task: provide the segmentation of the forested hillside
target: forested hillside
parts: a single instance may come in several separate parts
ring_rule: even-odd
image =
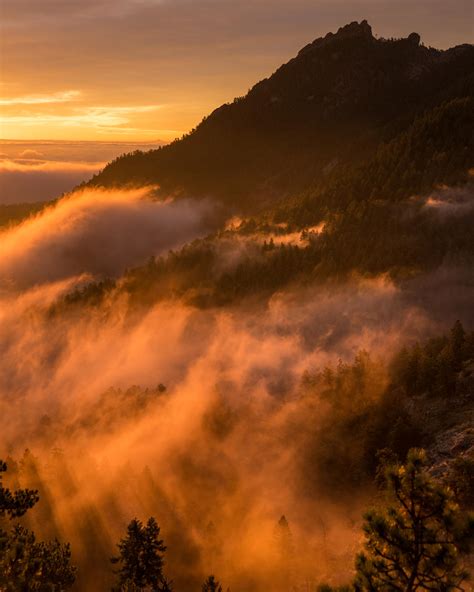
[[[444,51],[425,47],[415,32],[405,39],[378,39],[365,21],[351,24],[304,47],[296,57],[231,104],[221,106],[185,137],[155,151],[130,153],[115,160],[88,183],[44,208],[36,204],[0,207],[0,353],[0,592],[34,591],[123,592],[270,592],[451,592],[465,590],[473,562],[474,504],[474,45],[463,45]]]
[[[7,204],[0,204],[0,228],[9,227],[17,224],[39,212],[47,205],[50,205],[54,202],[35,202],[31,203]]]
[[[418,477],[411,485],[414,504],[429,504],[431,494],[438,501],[429,514],[430,539],[426,549],[444,552],[423,570],[407,549],[406,569],[419,570],[429,578],[437,576],[440,586],[454,576],[462,584],[468,540],[474,531],[474,517],[466,512],[474,507],[474,438],[469,420],[473,412],[474,333],[466,332],[458,321],[448,333],[404,348],[384,363],[361,350],[351,362],[331,365],[303,375],[294,397],[275,399],[276,406],[261,419],[258,409],[241,402],[234,408],[225,396],[216,396],[187,448],[167,461],[167,472],[140,466],[140,458],[134,457],[110,481],[95,463],[87,467],[87,480],[78,478],[81,451],[92,438],[117,437],[126,426],[144,424],[149,416],[164,414],[171,398],[163,384],[150,388],[109,389],[82,406],[73,416],[65,405],[38,419],[23,435],[26,442],[34,442],[40,456],[28,450],[0,465],[0,516],[18,520],[28,511],[28,515],[9,531],[0,529],[0,584],[10,591],[9,582],[53,586],[52,590],[68,590],[77,578],[78,589],[108,590],[114,581],[121,585],[120,590],[143,589],[157,577],[165,590],[198,590],[206,575],[215,569],[239,588],[244,581],[257,588],[268,586],[285,592],[291,584],[302,586],[307,579],[313,584],[350,582],[353,530],[344,525],[345,544],[338,542],[338,531],[325,533],[334,518],[332,504],[342,516],[361,495],[370,498],[379,513],[387,502],[377,491],[384,486],[386,471],[408,455],[408,466],[399,465],[402,476],[414,461]],[[247,569],[229,567],[223,557],[234,547],[224,534],[230,531],[246,533],[240,522],[254,502],[245,485],[255,477],[229,453],[233,438],[238,437],[238,446],[246,446],[241,437],[250,433],[254,439],[267,421],[274,421],[285,410],[280,429],[293,435],[285,446],[291,450],[291,489],[304,503],[312,530],[298,528],[293,538],[293,520],[274,517],[273,535],[265,540],[266,562]],[[156,514],[167,544],[158,544],[160,529],[153,517],[146,525],[134,519],[129,523],[124,539],[114,522],[124,523],[129,507]],[[227,500],[234,494],[246,501],[237,516],[228,516],[215,500]],[[74,540],[72,546],[54,540],[38,543],[32,530],[49,539],[65,533]],[[84,489],[94,481],[100,484],[93,501]],[[180,497],[168,483],[170,471],[180,483]],[[299,516],[290,496],[281,510]],[[374,544],[373,554],[388,550],[383,537]],[[378,565],[370,570],[372,578],[383,578],[384,570]],[[368,573],[362,564],[356,568],[357,579]],[[346,590],[372,590],[355,584]],[[224,464],[218,459],[221,453],[227,458]],[[427,453],[412,449],[423,446]],[[247,479],[237,477],[242,470]],[[393,581],[403,582],[402,574]],[[426,519],[424,513],[416,528]]]
[[[205,197],[244,217],[227,229],[185,246],[182,250],[158,257],[126,274],[119,287],[145,303],[177,294],[198,305],[223,304],[248,296],[269,295],[286,286],[346,276],[355,273],[374,275],[387,272],[397,281],[447,265],[471,265],[474,254],[472,227],[474,220],[473,176],[474,162],[474,46],[464,45],[445,51],[424,47],[415,33],[404,39],[377,39],[367,22],[353,23],[306,46],[297,56],[250,90],[248,94],[216,110],[186,137],[158,150],[119,157],[91,181],[91,186],[120,186],[158,183],[164,195]],[[81,296],[99,298],[105,287],[89,286]],[[83,299],[77,293],[71,299]]]
[[[159,184],[165,194],[182,194],[194,196],[213,196],[236,210],[254,210],[303,190],[332,171],[336,174],[347,166],[361,163],[371,158],[381,143],[387,143],[404,133],[408,138],[421,132],[420,126],[433,125],[432,132],[442,114],[435,111],[413,127],[413,120],[449,101],[473,96],[474,88],[474,46],[464,45],[445,51],[424,47],[416,33],[405,39],[376,39],[366,21],[348,25],[306,46],[296,57],[276,71],[271,77],[256,84],[247,95],[217,109],[194,130],[180,140],[154,151],[138,152],[118,158],[91,181],[93,185]],[[433,137],[434,145],[425,145],[426,156],[440,148],[439,140]],[[463,137],[470,136],[472,145],[472,129],[466,128]],[[425,187],[431,179],[429,173],[421,184]],[[436,178],[448,182],[443,176],[441,171]],[[460,160],[470,160],[467,156],[459,155]],[[425,154],[418,154],[418,162],[422,160]],[[412,180],[409,172],[405,182]]]
[[[450,100],[426,112],[392,140],[378,148],[372,157],[362,164],[348,166],[329,173],[325,179],[276,207],[240,221],[232,227],[187,245],[179,251],[151,259],[146,265],[129,271],[119,288],[133,294],[140,300],[150,302],[167,297],[171,294],[183,296],[198,304],[223,304],[245,296],[258,294],[267,296],[289,284],[326,280],[332,277],[344,277],[354,272],[365,274],[389,273],[396,281],[446,265],[472,265],[474,254],[472,231],[474,220],[474,97]],[[103,293],[103,287],[89,286],[82,295]],[[107,282],[106,289],[111,290],[115,283]],[[76,293],[71,300],[83,299]]]

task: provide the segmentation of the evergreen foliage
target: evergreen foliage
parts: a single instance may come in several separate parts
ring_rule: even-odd
[[[355,565],[356,575],[352,585],[336,588],[325,585],[318,587],[319,592],[411,592],[419,591],[448,592],[463,590],[462,585],[469,576],[463,565],[462,555],[469,550],[468,544],[474,533],[474,515],[464,513],[454,501],[452,491],[429,475],[426,457],[424,450],[412,449],[408,453],[405,465],[395,461],[393,455],[387,455],[380,471],[383,476],[387,498],[386,506],[367,512],[364,517],[365,550],[357,555]]]
[[[163,541],[160,537],[160,528],[154,518],[150,517],[145,525],[140,520],[134,519],[128,524],[126,536],[118,543],[119,555],[112,558],[111,562],[119,567],[115,571],[117,578],[117,587],[113,590],[135,590],[157,592],[165,592],[171,589],[171,585],[163,574],[165,546]]]
[[[46,542],[37,542],[34,533],[16,523],[8,532],[0,527],[0,591],[9,592],[62,592],[68,589],[74,584],[76,568],[71,565],[71,553],[69,544],[62,544],[57,540]],[[7,517],[11,519],[21,517],[39,501],[37,490],[22,489],[13,491],[2,486],[1,473],[5,473],[7,469],[7,464],[0,460],[0,518]]]
[[[458,374],[463,368],[463,364],[474,357],[474,334],[467,334],[460,322],[456,321],[449,335],[430,339],[424,345],[416,344],[410,348],[404,347],[392,362],[392,377],[395,384],[401,388],[409,396],[421,395],[427,393],[431,395],[454,396],[459,388]]]
[[[327,407],[326,413],[318,418],[318,428],[313,432],[311,442],[304,451],[308,478],[314,478],[320,490],[326,490],[329,495],[344,494],[353,487],[360,487],[374,475],[377,467],[377,452],[388,448],[403,458],[411,447],[431,446],[436,436],[436,431],[450,413],[463,399],[470,400],[470,382],[465,383],[465,369],[474,361],[474,332],[467,332],[457,320],[450,332],[404,348],[385,364],[375,360],[366,352],[359,352],[351,363],[340,362],[334,366],[329,366],[314,374],[306,373],[302,385],[306,398],[322,398]],[[449,479],[463,504],[467,504],[474,494],[469,473],[470,464],[467,458],[453,467]],[[431,420],[426,422],[427,409],[431,410]]]
[[[71,564],[71,553],[69,544],[62,544],[56,540],[48,542],[37,542],[34,533],[19,525],[15,525],[10,533],[0,530],[0,590],[10,592],[62,592],[70,588],[75,582],[75,569]]]
[[[39,213],[46,207],[55,203],[52,201],[50,202],[15,203],[11,204],[0,204],[0,229],[8,228],[18,224],[38,213]]]
[[[276,555],[276,559],[277,573],[275,574],[279,584],[278,589],[285,590],[289,588],[294,577],[294,569],[295,551],[292,533],[288,522],[284,514],[282,515],[276,525],[274,532],[274,543]]]
[[[38,502],[39,498],[37,490],[23,489],[12,491],[8,488],[4,487],[2,481],[2,474],[7,471],[7,465],[4,461],[0,460],[0,519],[6,516],[10,518],[17,518],[22,516]]]
[[[408,455],[406,464],[389,464],[385,470],[386,485],[389,496],[389,505],[383,511],[375,510],[365,514],[364,530],[366,551],[357,556],[354,589],[358,591],[390,590],[404,592],[412,592],[419,590],[453,591],[462,589],[461,585],[469,575],[461,565],[460,553],[466,550],[465,544],[474,532],[474,517],[464,514],[454,502],[452,492],[434,480],[428,473],[426,457],[423,451],[412,449]]]
[[[222,592],[222,587],[220,583],[216,580],[214,575],[210,575],[203,584],[202,587],[202,592]]]

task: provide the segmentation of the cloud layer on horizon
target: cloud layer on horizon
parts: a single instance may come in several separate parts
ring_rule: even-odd
[[[159,147],[160,143],[100,142],[66,142],[42,141],[38,142],[0,141],[0,205],[7,204],[46,201],[58,198],[64,193],[70,191],[104,167],[106,163],[121,154],[139,149],[148,150]]]

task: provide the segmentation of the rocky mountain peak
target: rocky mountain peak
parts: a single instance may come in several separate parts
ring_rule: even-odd
[[[344,26],[339,28],[336,34],[332,35],[332,37],[344,38],[353,37],[358,37],[373,38],[372,29],[367,20],[364,20],[359,23],[356,20]]]
[[[299,55],[303,54],[317,47],[323,47],[342,40],[358,38],[368,40],[373,40],[374,38],[372,33],[372,29],[366,19],[360,22],[354,21],[344,26],[340,27],[336,33],[329,32],[323,37],[317,39],[303,48],[299,53]]]
[[[410,34],[407,39],[412,45],[417,46],[421,43],[420,42],[421,39],[419,34],[415,32],[414,32]]]

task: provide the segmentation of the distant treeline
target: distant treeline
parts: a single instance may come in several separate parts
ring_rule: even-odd
[[[0,229],[18,224],[33,215],[42,211],[47,204],[53,202],[34,202],[30,203],[0,204]]]

